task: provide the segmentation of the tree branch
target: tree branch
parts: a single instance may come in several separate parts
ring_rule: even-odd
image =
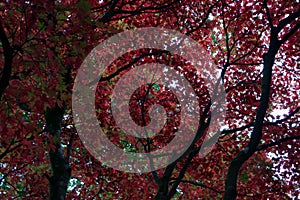
[[[285,43],[300,27],[300,23],[297,23],[286,35],[285,34],[281,40],[278,41],[282,44]]]
[[[263,5],[266,11],[267,18],[270,26],[271,28],[272,30],[273,28],[273,22],[269,9],[267,3],[268,5],[268,0],[264,0]]]
[[[2,45],[2,46],[4,53],[4,68],[3,68],[1,77],[0,82],[0,100],[1,100],[5,89],[8,87],[11,74],[12,70],[13,52],[13,51],[12,47],[11,47],[7,37],[3,26],[1,20],[0,22],[0,38]]]
[[[277,140],[277,141],[266,144],[261,145],[256,148],[256,151],[259,151],[264,150],[270,147],[280,145],[280,144],[291,140],[295,140],[300,139],[300,135],[295,135],[297,136],[290,136]]]
[[[300,9],[297,10],[297,11],[291,14],[285,18],[280,21],[277,27],[278,31],[278,33],[288,24],[292,22],[297,18],[300,17]]]
[[[67,146],[67,152],[66,159],[68,163],[71,155],[72,147],[75,135],[75,131],[74,133],[73,131],[70,137],[69,142]]]
[[[64,108],[60,108],[57,104],[54,108],[48,108],[45,113],[46,127],[46,131],[52,136],[53,140],[54,147],[50,149],[49,154],[52,171],[52,175],[49,179],[50,191],[50,200],[65,200],[66,196],[67,188],[69,180],[71,176],[71,169],[68,160],[64,158],[62,150],[60,141],[61,127],[61,123],[65,110]]]
[[[186,183],[191,184],[197,186],[203,187],[204,188],[209,189],[217,193],[222,193],[222,191],[220,191],[212,187],[206,185],[206,184],[198,182],[198,181],[183,180],[179,181],[182,183]]]
[[[300,107],[297,108],[292,112],[284,118],[280,119],[281,120],[277,120],[274,122],[265,122],[263,125],[263,126],[267,126],[276,125],[286,121],[292,117],[298,112],[300,111]],[[239,131],[241,131],[254,126],[254,123],[250,123],[248,124],[234,129],[230,129],[224,130],[223,129],[222,134],[226,134],[225,135]]]
[[[263,72],[263,76],[261,84],[262,89],[260,103],[258,109],[256,113],[256,117],[253,130],[251,134],[250,140],[246,147],[241,151],[239,153],[231,162],[228,170],[225,182],[225,189],[224,200],[232,200],[236,199],[237,195],[237,184],[238,174],[240,169],[245,162],[254,154],[259,143],[262,137],[262,131],[264,123],[264,118],[269,105],[271,84],[272,74],[272,68],[275,60],[275,56],[280,48],[280,43],[278,43],[278,32],[271,29],[270,43],[268,52],[263,55],[264,67]]]
[[[5,158],[5,156],[9,153],[22,146],[21,144],[17,144],[16,146],[12,147],[12,145],[16,144],[13,142],[11,142],[7,148],[6,148],[4,152],[0,154],[0,162],[4,156]]]

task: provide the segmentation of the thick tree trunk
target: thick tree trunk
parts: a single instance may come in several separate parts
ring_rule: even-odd
[[[64,112],[64,108],[60,108],[57,104],[55,107],[47,110],[45,115],[46,121],[46,131],[51,134],[52,138],[52,142],[54,145],[54,149],[51,149],[49,153],[52,171],[52,175],[49,179],[50,191],[50,200],[62,200],[66,199],[67,188],[71,175],[71,170],[68,159],[64,157],[62,152],[60,140],[61,126],[61,122],[63,118]]]
[[[167,200],[171,198],[168,198],[169,180],[169,173],[168,175],[165,171],[165,176],[160,179],[158,183],[158,191],[155,197],[155,200]],[[167,172],[170,168],[174,168],[169,166],[169,168],[168,166],[166,170]]]
[[[52,166],[53,175],[51,176],[49,180],[50,184],[50,200],[65,200],[66,198],[67,188],[68,184],[71,174],[71,170],[69,165],[70,164],[66,162],[62,156],[62,153],[57,151],[58,152],[50,152],[50,159]]]

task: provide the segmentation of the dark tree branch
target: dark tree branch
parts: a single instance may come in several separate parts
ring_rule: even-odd
[[[190,146],[183,155],[174,162],[167,167],[165,171],[164,175],[161,180],[163,181],[161,185],[159,185],[159,190],[156,199],[171,199],[174,195],[183,177],[191,162],[195,155],[199,152],[200,148],[195,148],[195,143],[204,135],[205,131],[209,124],[209,122],[206,123],[205,120],[207,119],[209,111],[211,104],[211,102],[209,102],[200,118],[200,126],[199,126],[197,131],[196,136]],[[187,155],[187,160],[184,162],[183,167],[180,171],[168,194],[168,187],[170,183],[170,178],[175,168],[177,163],[186,157]],[[190,35],[192,32],[196,31],[202,27],[204,25],[213,9],[217,3],[220,1],[216,1],[213,5],[210,6],[205,15],[205,16],[199,25],[195,28],[190,30],[186,35]]]
[[[245,162],[252,156],[256,149],[260,141],[262,136],[262,132],[264,117],[266,113],[268,107],[270,90],[271,86],[270,86],[272,74],[272,68],[274,61],[275,55],[279,47],[274,49],[270,48],[268,52],[264,57],[264,68],[262,84],[262,90],[260,104],[256,114],[256,117],[253,130],[251,134],[250,141],[246,147],[246,148],[241,151],[231,162],[228,170],[225,182],[225,191],[224,200],[229,200],[236,199],[237,195],[237,184],[238,174],[240,169]],[[275,45],[273,44],[271,47]]]
[[[286,34],[285,34],[281,40],[279,40],[281,44],[285,43],[288,39],[289,38],[298,30],[300,29],[300,23],[298,23]]]
[[[239,171],[242,166],[256,151],[262,137],[262,131],[264,124],[264,119],[266,112],[268,108],[271,85],[272,73],[272,67],[274,63],[276,55],[282,43],[279,42],[278,38],[278,34],[284,26],[296,19],[300,15],[300,11],[299,11],[290,15],[286,18],[280,21],[278,27],[274,28],[271,28],[270,43],[269,47],[268,52],[263,55],[264,67],[263,72],[263,76],[261,86],[262,89],[260,103],[259,107],[256,113],[256,117],[253,130],[251,134],[250,140],[246,147],[231,161],[226,178],[225,183],[225,189],[224,200],[232,200],[236,199],[237,195],[237,183],[238,175]]]
[[[225,41],[227,54],[226,57],[226,62],[222,70],[222,74],[221,75],[222,79],[224,79],[225,71],[226,71],[228,66],[229,66],[231,54],[231,51],[229,45],[229,41],[228,26],[226,24],[225,20],[225,16],[224,9],[222,9],[222,21],[223,27],[225,34]],[[224,2],[223,3],[224,5]]]
[[[222,191],[220,191],[212,187],[206,185],[206,184],[195,181],[185,180],[181,180],[180,182],[182,183],[186,183],[191,184],[197,186],[199,186],[203,188],[209,189],[217,193],[222,193]]]
[[[128,10],[122,10],[123,4],[117,8],[118,0],[113,0],[108,11],[99,21],[104,23],[107,22],[111,21],[120,20],[129,17],[144,13],[154,13],[158,11],[160,11],[162,12],[168,8],[169,8],[180,1],[179,0],[175,0],[169,3],[164,5],[160,5],[156,7],[154,6],[150,6],[144,7],[144,3],[137,8],[137,9],[132,11]],[[122,15],[119,17],[114,17],[117,15]]]
[[[268,0],[264,0],[263,5],[266,11],[267,18],[271,29],[273,28],[273,22],[269,9],[267,3],[268,5]]]
[[[198,30],[202,27],[203,27],[203,26],[209,17],[209,16],[212,12],[213,8],[217,5],[217,2],[218,4],[220,0],[216,1],[213,5],[209,6],[209,7],[204,17],[201,21],[202,22],[198,23],[197,27],[194,28],[187,32],[186,35],[188,35],[188,36],[192,34],[194,32]]]
[[[75,132],[72,132],[71,136],[70,137],[69,142],[67,146],[67,152],[66,159],[68,163],[71,155],[72,147],[75,136]]]
[[[11,152],[18,148],[22,146],[21,144],[17,144],[16,146],[12,146],[16,143],[15,142],[11,142],[7,148],[6,147],[5,151],[0,154],[0,161],[1,161],[3,157],[4,157]]]
[[[11,47],[7,37],[3,26],[1,20],[0,23],[0,38],[2,45],[2,46],[4,53],[4,66],[1,74],[0,83],[0,100],[1,100],[5,89],[8,87],[11,74],[12,70],[13,55],[13,51],[12,47]]]
[[[261,145],[256,148],[256,151],[259,151],[264,150],[270,147],[279,145],[283,143],[291,140],[295,140],[300,139],[300,135],[295,135],[297,136],[289,136],[278,140],[270,143]]]
[[[277,32],[278,33],[288,24],[292,22],[297,18],[300,17],[300,10],[299,8],[296,12],[292,13],[288,16],[280,21],[277,27],[276,26]]]
[[[189,166],[192,160],[197,153],[199,151],[193,151],[193,152],[189,154],[187,159],[184,164],[178,176],[173,184],[171,189],[168,195],[168,198],[171,199],[174,195],[175,194],[178,187],[180,183],[183,178],[185,173]]]
[[[157,55],[164,53],[168,53],[168,51],[163,50],[159,50],[157,51],[153,51],[155,52],[141,54],[141,55],[135,58],[130,62],[122,67],[118,68],[116,71],[109,75],[104,77],[100,77],[100,80],[96,79],[87,84],[90,86],[94,84],[98,83],[98,81],[107,81],[112,79],[113,78],[117,76],[122,72],[125,70],[129,69],[130,67],[139,61],[143,58],[148,56]]]
[[[104,15],[99,21],[104,23],[110,21],[110,20],[114,15],[115,9],[118,2],[118,0],[113,0],[111,3],[109,10]]]
[[[48,108],[45,114],[46,124],[46,132],[50,133],[53,139],[51,141],[54,145],[54,147],[50,149],[49,153],[51,166],[52,170],[52,175],[49,179],[50,189],[50,200],[65,200],[66,196],[67,188],[69,180],[71,176],[71,170],[70,165],[68,161],[64,156],[62,150],[60,141],[61,127],[61,123],[65,110],[64,108],[60,108],[57,104],[54,108]]]
[[[274,122],[266,122],[262,125],[264,126],[268,126],[277,125],[281,123],[286,121],[292,117],[297,113],[300,111],[300,107],[297,108],[292,112],[284,118],[280,119],[281,120],[277,120]],[[230,129],[224,130],[222,132],[222,134],[226,134],[225,135],[239,131],[246,130],[244,129],[250,128],[254,126],[254,123],[251,123],[234,129]]]
[[[175,161],[172,164],[168,165],[166,169],[162,178],[160,179],[161,183],[158,188],[158,192],[155,198],[156,200],[167,199],[171,199],[174,195],[178,186],[190,164],[195,155],[200,151],[200,147],[195,147],[196,142],[204,135],[205,131],[209,125],[210,119],[209,117],[208,123],[204,121],[207,119],[209,110],[211,105],[211,101],[206,107],[200,118],[200,126],[199,126],[195,137],[188,149]],[[168,191],[172,174],[175,168],[177,163],[183,159],[183,158],[187,157],[179,174],[169,192]]]
[[[120,9],[116,11],[116,14],[128,14],[120,18],[116,18],[119,19],[121,19],[125,17],[128,17],[144,13],[154,13],[158,11],[162,12],[168,8],[170,9],[171,7],[172,6],[177,3],[181,1],[177,0],[174,0],[174,1],[167,3],[169,4],[162,5],[156,6],[158,7],[150,6],[144,7],[143,5],[144,3],[137,8],[136,10],[132,11],[122,10]],[[116,20],[115,18],[114,20]]]

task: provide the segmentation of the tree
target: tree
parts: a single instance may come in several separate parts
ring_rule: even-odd
[[[0,3],[1,12],[0,25],[1,46],[0,73],[0,134],[0,192],[4,199],[14,197],[18,198],[65,199],[79,198],[90,199],[198,199],[249,199],[253,198],[266,199],[295,199],[300,196],[299,179],[299,129],[300,116],[299,93],[300,88],[299,63],[299,38],[300,16],[299,1],[245,1],[223,0],[191,1],[183,0],[163,1],[138,1],[124,0],[102,1],[63,1],[43,2],[33,1],[5,1]],[[132,69],[142,64],[154,62],[165,64],[175,69],[189,81],[199,98],[199,104],[202,110],[199,127],[195,127],[195,139],[184,154],[165,168],[148,173],[125,173],[108,167],[90,155],[79,138],[72,118],[72,90],[75,77],[81,64],[90,51],[98,44],[115,34],[127,30],[150,26],[167,28],[179,31],[200,43],[213,58],[215,66],[221,73],[221,79],[225,86],[227,106],[225,122],[219,140],[211,152],[203,158],[199,156],[199,151],[208,127],[215,123],[210,120],[211,103],[204,84],[191,64],[177,55],[157,49],[140,49],[125,54],[110,65],[100,78],[97,88],[97,100],[96,105],[99,124],[113,142],[125,151],[138,152],[152,151],[169,143],[173,138],[180,119],[180,114],[174,93],[161,85],[155,84],[145,84],[135,91],[130,100],[131,116],[139,125],[146,125],[150,122],[149,110],[154,101],[159,100],[166,110],[177,114],[169,115],[168,125],[155,137],[150,137],[142,140],[125,135],[117,126],[110,111],[110,97],[117,82]],[[287,112],[283,115],[278,114],[281,109]]]

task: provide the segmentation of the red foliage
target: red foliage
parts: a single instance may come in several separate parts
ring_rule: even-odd
[[[92,157],[82,144],[77,134],[72,117],[71,100],[73,83],[78,69],[89,52],[98,44],[114,34],[130,29],[153,26],[173,29],[188,35],[205,47],[220,71],[224,70],[224,81],[227,105],[225,125],[217,144],[209,154],[203,158],[194,154],[173,196],[177,199],[221,199],[225,192],[225,181],[230,162],[249,144],[262,94],[261,83],[263,75],[264,55],[272,47],[271,34],[278,27],[278,41],[283,41],[276,55],[273,67],[269,102],[263,123],[262,136],[256,151],[240,169],[237,187],[238,199],[296,199],[300,197],[299,179],[300,135],[300,102],[299,98],[300,84],[300,60],[299,1],[290,0],[268,1],[233,0],[175,1],[164,0],[154,1],[117,0],[111,1],[39,1],[35,0],[25,1],[16,0],[0,2],[0,24],[2,28],[0,50],[0,84],[4,83],[5,77],[9,77],[8,86],[0,85],[4,89],[0,97],[0,194],[3,199],[19,198],[44,199],[49,196],[49,185],[48,180],[52,173],[48,154],[60,144],[62,148],[62,154],[72,169],[67,195],[67,199],[154,199],[160,189],[153,173],[137,174],[121,172],[107,167]],[[121,134],[111,114],[110,100],[113,89],[118,80],[132,68],[141,64],[155,62],[169,65],[182,74],[191,84],[199,98],[199,104],[203,111],[209,100],[203,81],[196,73],[192,65],[178,56],[152,49],[143,49],[127,53],[108,67],[98,83],[96,107],[99,123],[111,141],[120,147],[130,151],[145,152],[144,144],[150,141],[152,151],[167,144],[173,137],[180,120],[180,109],[177,105],[178,101],[170,90],[161,86],[145,85],[136,90],[130,100],[131,117],[138,124],[149,123],[150,119],[149,115],[141,116],[142,108],[139,100],[146,96],[143,106],[146,112],[158,99],[168,113],[172,112],[164,129],[155,137],[142,140]],[[45,113],[56,107],[65,109],[61,123],[61,132],[55,136],[47,131]],[[176,164],[168,181],[169,192],[189,159],[187,154]],[[156,172],[159,177],[164,177],[165,168]],[[141,58],[128,67],[123,67],[141,55]],[[279,115],[278,110],[287,110],[286,115]],[[203,137],[194,145],[195,150],[200,145]],[[12,64],[8,66],[7,57],[12,57]],[[11,67],[11,73],[5,74],[6,67]],[[291,16],[295,16],[286,24],[282,23]],[[8,46],[14,51],[11,55],[7,53]],[[5,37],[9,43],[5,44]]]

